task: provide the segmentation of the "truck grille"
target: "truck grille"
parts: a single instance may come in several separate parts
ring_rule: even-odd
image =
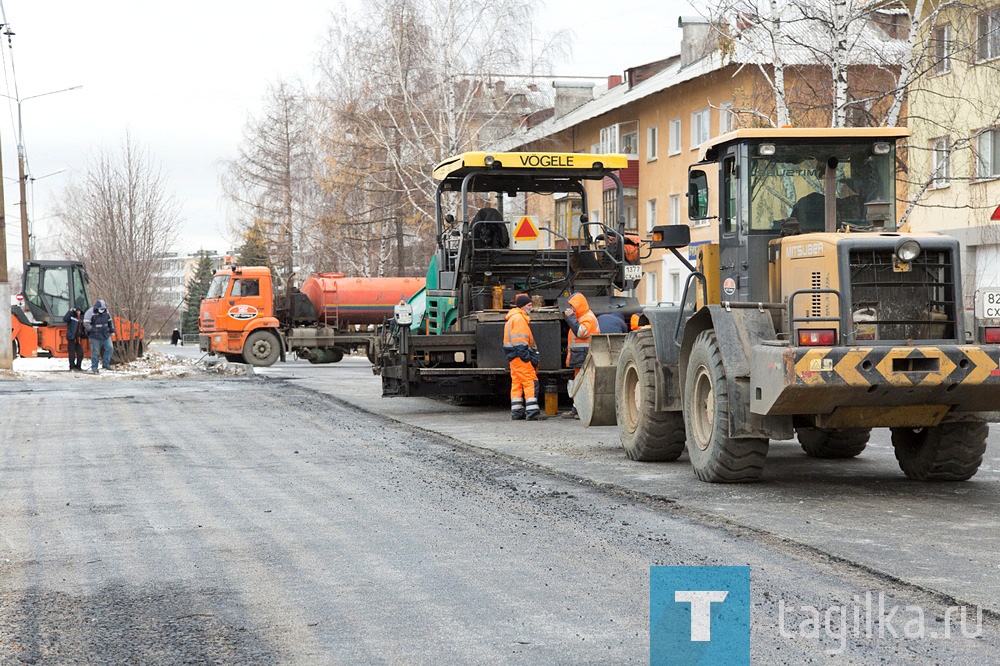
[[[956,334],[956,294],[952,256],[948,250],[924,250],[907,271],[894,271],[893,250],[879,249],[853,249],[850,253],[851,310],[855,340],[898,340],[953,339]]]

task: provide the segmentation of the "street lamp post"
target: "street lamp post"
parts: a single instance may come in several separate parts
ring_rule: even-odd
[[[25,156],[21,104],[26,101],[36,98],[79,89],[84,86],[78,85],[71,87],[30,96],[22,98],[9,96],[0,94],[0,96],[13,101],[17,104],[18,130],[18,158],[21,226],[22,242],[22,257],[23,261],[30,259],[29,231],[26,195]]]

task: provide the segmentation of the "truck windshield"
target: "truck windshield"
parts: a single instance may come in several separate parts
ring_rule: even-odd
[[[823,231],[825,219],[825,190],[828,173],[833,176],[833,186],[837,199],[837,225],[871,226],[873,217],[883,220],[887,229],[895,227],[894,146],[890,143],[875,144],[888,152],[876,155],[872,144],[808,144],[786,145],[764,143],[750,147],[750,206],[751,228],[755,230],[779,230],[787,218],[796,218],[802,232]]]
[[[210,299],[222,297],[226,292],[230,279],[230,275],[218,275],[213,278],[208,291],[205,297]]]

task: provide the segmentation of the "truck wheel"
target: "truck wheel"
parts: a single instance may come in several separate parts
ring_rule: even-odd
[[[12,340],[12,358],[16,359],[19,355],[19,342],[16,338]]]
[[[848,458],[855,457],[864,451],[870,438],[870,429],[866,428],[846,429],[829,429],[813,427],[796,428],[797,437],[803,450],[808,456],[816,458]]]
[[[259,330],[251,333],[244,344],[243,357],[248,364],[258,367],[269,367],[277,361],[280,352],[278,339],[270,332],[263,330]]]
[[[986,441],[989,431],[988,424],[980,422],[954,422],[926,428],[891,428],[891,437],[895,455],[900,467],[907,477],[920,481],[964,481],[976,475],[986,449]]]
[[[730,416],[728,391],[722,358],[714,330],[705,330],[695,339],[689,358],[685,381],[684,410],[687,434],[686,446],[696,476],[702,481],[730,483],[755,481],[761,476],[768,447],[768,439],[750,438],[733,439],[727,435]]]
[[[661,412],[656,410],[655,393],[655,379],[657,364],[654,342],[650,331],[643,331],[627,338],[620,354],[616,374],[616,414],[620,440],[628,459],[640,461],[675,461],[684,450],[685,435],[683,414],[678,412]]]

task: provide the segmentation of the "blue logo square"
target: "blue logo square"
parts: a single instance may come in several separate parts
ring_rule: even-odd
[[[655,665],[717,665],[734,666],[750,664],[750,568],[746,566],[652,566],[650,570],[650,664]]]

